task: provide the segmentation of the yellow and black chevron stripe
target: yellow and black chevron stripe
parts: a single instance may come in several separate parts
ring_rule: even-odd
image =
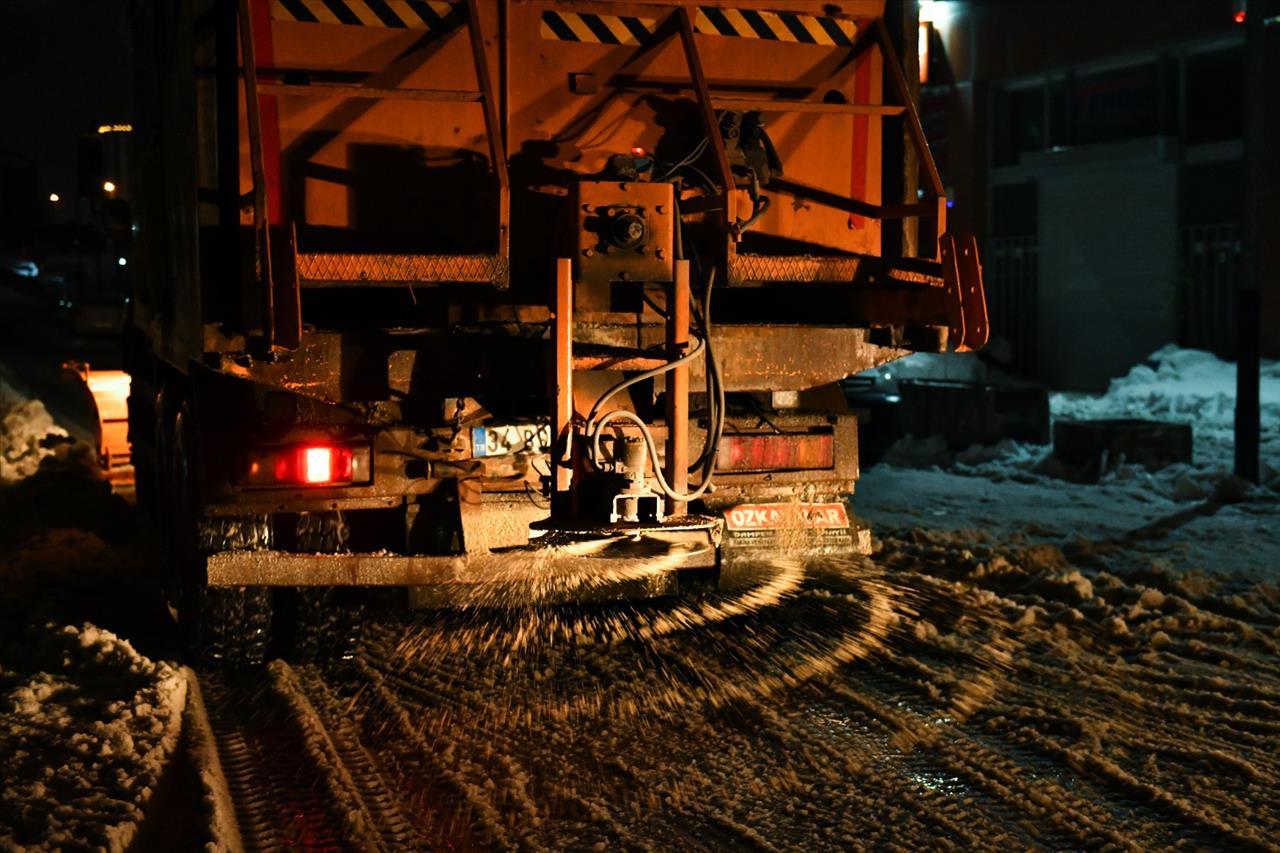
[[[656,27],[656,20],[651,18],[583,13],[544,11],[542,15],[541,34],[544,39],[615,45],[634,45],[647,44],[652,40]]]
[[[852,46],[856,33],[856,25],[850,20],[788,12],[777,12],[709,7],[700,7],[695,18],[695,31],[701,34],[831,46]],[[627,16],[551,11],[542,13],[541,34],[544,39],[614,45],[641,45],[651,42],[656,32],[657,19]]]
[[[274,20],[359,26],[424,30],[438,30],[451,29],[464,21],[463,11],[454,4],[440,0],[271,0],[271,16]]]
[[[778,12],[708,7],[700,7],[695,22],[695,31],[703,34],[729,36],[829,46],[852,46],[856,32],[855,22],[845,19],[786,12]]]

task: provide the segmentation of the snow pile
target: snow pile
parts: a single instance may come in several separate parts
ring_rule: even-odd
[[[1099,396],[1057,392],[1050,397],[1051,416],[1055,421],[1134,418],[1191,424],[1194,444],[1192,464],[1174,464],[1155,472],[1119,460],[1103,477],[1103,483],[1116,483],[1177,500],[1206,499],[1233,469],[1236,366],[1209,353],[1166,345],[1124,376],[1113,380],[1107,392]],[[952,454],[940,437],[916,438],[904,437],[886,453],[885,463],[898,467],[917,468],[944,467],[961,474],[1034,483],[1056,472],[1050,448],[1005,440],[991,447],[974,447]],[[1261,368],[1262,445],[1260,479],[1269,488],[1280,490],[1280,362],[1264,361]]]
[[[0,849],[126,849],[135,837],[142,812],[178,742],[187,684],[182,671],[165,663],[155,663],[140,655],[128,642],[92,625],[57,627],[51,624],[32,630],[21,644],[0,651],[0,753],[5,759],[0,765]]]
[[[1139,417],[1192,424],[1195,444],[1194,459],[1229,467],[1233,456],[1236,394],[1236,366],[1209,353],[1167,345],[1151,355],[1146,363],[1134,366],[1126,376],[1114,380],[1103,397],[1057,394],[1051,398],[1052,415],[1060,419],[1091,419],[1121,417]],[[1280,464],[1274,455],[1280,444],[1280,362],[1264,361],[1261,367],[1260,391],[1264,439],[1270,439],[1269,453],[1263,452],[1264,462]]]
[[[41,445],[49,436],[64,437],[69,433],[56,424],[41,401],[26,398],[0,378],[0,484],[20,480],[33,475],[43,458],[53,454],[53,450]]]

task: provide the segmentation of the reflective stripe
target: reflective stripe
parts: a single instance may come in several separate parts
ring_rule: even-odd
[[[796,13],[730,9],[706,6],[698,8],[694,17],[694,29],[698,34],[829,46],[852,46],[857,30],[853,20]],[[652,42],[659,21],[652,18],[546,10],[542,14],[540,32],[543,39],[614,45],[638,45]]]
[[[279,21],[398,29],[433,30],[441,31],[451,29],[462,23],[464,16],[457,5],[441,0],[269,0],[271,19]]]

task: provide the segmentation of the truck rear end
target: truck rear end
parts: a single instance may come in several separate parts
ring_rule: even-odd
[[[716,575],[735,549],[785,546],[839,551],[866,547],[844,504],[857,479],[857,421],[844,403],[837,381],[910,351],[975,348],[987,338],[980,270],[974,241],[945,231],[945,199],[877,2],[608,2],[388,0],[140,0],[136,39],[139,59],[139,283],[130,335],[130,425],[140,497],[160,518],[178,607],[196,645],[264,647],[273,623],[262,613],[350,588],[503,589],[516,580],[571,599],[609,577],[651,588],[653,566]],[[882,203],[882,139],[906,126],[921,156],[925,198],[903,204]],[[926,258],[884,257],[881,230],[906,217],[933,224],[937,252]]]

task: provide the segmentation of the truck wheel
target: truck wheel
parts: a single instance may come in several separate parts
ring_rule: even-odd
[[[178,586],[178,617],[185,655],[194,666],[236,667],[259,664],[264,662],[270,633],[270,589],[261,587],[210,588],[206,583],[205,556],[199,537],[199,497],[193,472],[194,436],[189,406],[185,402],[177,407],[169,437],[167,520],[171,570]]]
[[[187,635],[192,641],[188,651],[189,660],[200,666],[234,669],[260,665],[265,662],[270,632],[271,612],[271,589],[266,587],[239,587],[211,588],[203,585],[190,605],[195,617],[190,623]]]
[[[364,610],[361,590],[326,587],[299,587],[287,597],[294,608],[292,657],[301,662],[321,662],[352,659]],[[305,552],[338,553],[347,550],[350,531],[342,512],[311,512],[298,515],[298,549]]]
[[[330,588],[298,588],[296,596],[297,614],[293,656],[298,662],[329,662],[352,659],[355,655],[360,629],[365,617],[365,607],[360,598],[360,591]]]

